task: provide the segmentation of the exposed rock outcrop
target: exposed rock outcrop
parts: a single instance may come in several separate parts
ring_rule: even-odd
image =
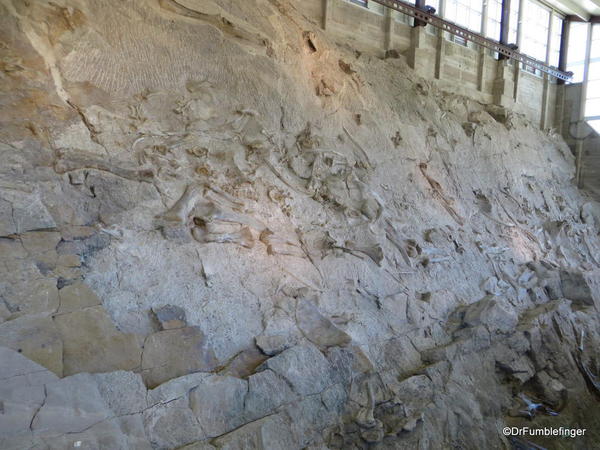
[[[504,426],[587,428],[575,441],[532,436],[533,445],[549,448],[595,448],[600,441],[600,355],[600,209],[572,184],[574,160],[562,139],[537,129],[520,115],[440,90],[434,83],[418,78],[399,57],[384,60],[334,43],[288,1],[152,0],[137,3],[107,0],[0,1],[0,439],[0,448],[227,449],[506,448],[517,444],[501,434]]]

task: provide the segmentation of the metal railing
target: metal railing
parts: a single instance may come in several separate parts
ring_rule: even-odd
[[[465,28],[426,12],[410,4],[397,0],[370,0],[394,10],[395,10],[440,29],[494,51],[501,55],[519,62],[527,66],[537,69],[558,79],[567,81],[572,78],[572,73],[562,71],[543,62],[530,57],[515,50],[510,47],[471,31]]]

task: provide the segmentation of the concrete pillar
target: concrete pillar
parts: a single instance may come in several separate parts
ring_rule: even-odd
[[[498,105],[508,107],[514,106],[514,96],[513,98],[514,87],[513,68],[506,59],[497,62],[497,70],[496,77],[493,84],[493,102]]]
[[[485,57],[487,49],[484,47],[480,46],[478,50],[478,58],[477,87],[478,91],[482,92],[484,87],[485,67]]]
[[[585,112],[585,106],[589,76],[589,71],[591,52],[592,30],[592,24],[587,22],[586,52],[585,55],[584,72],[579,106],[580,106],[578,117],[577,128],[576,157],[576,180],[578,188],[583,188],[584,184],[583,169],[584,162],[583,160],[584,144],[585,136],[583,136],[586,125],[584,124]]]
[[[444,57],[446,49],[446,36],[444,31],[440,29],[437,29],[438,37],[436,45],[435,77],[437,79],[443,79],[443,65]],[[444,17],[445,11],[445,0],[439,0],[439,7],[437,13],[438,17]]]
[[[545,73],[543,75],[543,86],[542,101],[540,119],[540,128],[544,129],[548,127],[549,101],[549,92],[551,84],[549,75]],[[553,22],[554,13],[552,10],[549,16],[549,22],[547,38],[547,49],[546,54],[545,61],[548,65],[550,59],[551,53],[551,47],[553,31],[553,27],[554,21]]]
[[[385,8],[384,19],[385,32],[384,43],[384,52],[386,53],[393,48],[394,23],[393,14],[393,10],[387,7]]]
[[[563,71],[566,71],[567,61],[568,41],[569,37],[570,23],[571,22],[569,17],[564,17],[562,24],[561,41],[560,45],[559,64],[558,68]],[[565,84],[565,80],[558,79],[557,84],[561,85]]]
[[[519,0],[519,7],[517,33],[517,40],[516,44],[520,50],[523,38],[523,21],[525,5],[525,0]],[[514,64],[514,82],[513,101],[516,102],[518,101],[518,95],[520,79],[521,72],[520,63],[516,62]]]
[[[485,56],[486,48],[481,46],[478,47],[477,70],[477,88],[480,93],[483,89],[483,81],[485,73],[485,69],[484,65],[485,61]],[[483,5],[482,11],[481,28],[481,34],[486,37],[487,30],[488,8],[488,1],[484,0]]]
[[[438,28],[438,37],[436,45],[436,50],[435,73],[435,79],[442,79],[443,75],[443,61],[445,52],[446,44],[446,40],[444,35],[444,31]]]
[[[427,58],[426,49],[423,48],[426,35],[425,27],[417,26],[411,29],[411,46],[407,53],[407,62],[411,68],[421,75],[425,76],[426,75],[422,62]]]

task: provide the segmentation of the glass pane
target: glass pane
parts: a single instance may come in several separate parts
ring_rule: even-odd
[[[593,116],[600,116],[600,98],[589,98],[586,102],[585,109],[585,115],[586,117]]]
[[[596,132],[600,134],[600,120],[596,120],[592,121],[589,121],[587,122]]]
[[[589,81],[590,80],[600,80],[600,63],[594,63],[590,64],[588,76]]]
[[[586,49],[587,29],[587,24],[579,22],[572,22],[570,25],[567,58],[567,71],[572,71],[574,74],[571,83],[577,83],[583,80],[584,61]]]
[[[593,25],[592,34],[591,56],[592,60],[594,58],[600,58],[600,25],[596,24]]]

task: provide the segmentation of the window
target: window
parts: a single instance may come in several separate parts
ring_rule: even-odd
[[[567,54],[567,71],[573,71],[573,78],[571,79],[571,83],[579,83],[583,81],[584,66],[586,49],[587,35],[587,24],[582,22],[570,22],[569,38],[569,42]]]
[[[500,28],[502,13],[502,0],[488,0],[487,7],[487,15],[488,13],[486,28],[486,37],[494,39],[498,41],[500,40]]]
[[[483,0],[447,0],[445,7],[445,18],[459,25],[476,32],[481,32],[481,28],[483,4]]]
[[[354,3],[363,6],[368,7],[368,0],[350,0],[351,3]]]
[[[563,20],[559,17],[553,14],[552,21],[552,31],[550,51],[550,55],[549,64],[553,66],[558,67],[560,55],[560,51],[562,32]]]
[[[585,117],[600,119],[600,25],[594,24],[592,30],[592,37],[590,57],[588,73],[588,81],[585,111]],[[600,124],[600,122],[595,122],[595,124]]]
[[[523,37],[521,44],[521,51],[530,56],[541,61],[545,61],[546,57],[548,34],[550,15],[550,11],[541,5],[531,0],[525,0],[524,4],[525,6],[523,18],[524,26],[522,27]]]

